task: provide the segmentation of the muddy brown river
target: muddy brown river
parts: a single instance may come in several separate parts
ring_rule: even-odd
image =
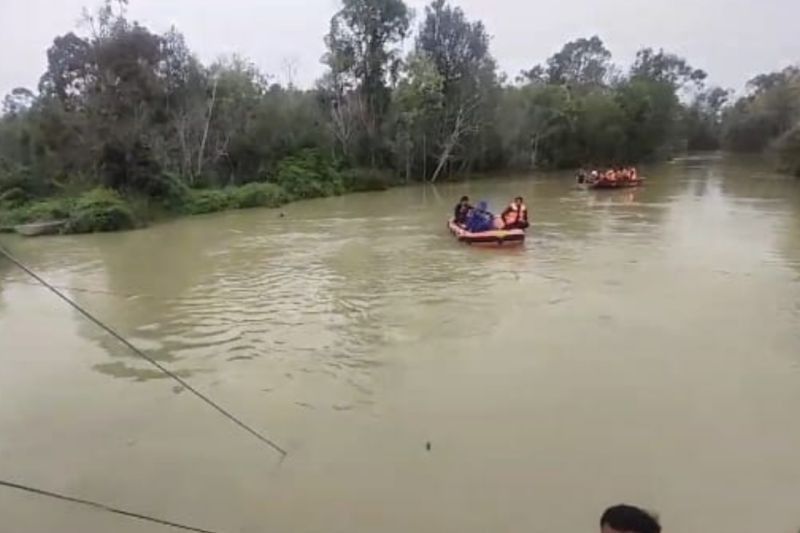
[[[183,219],[128,233],[30,239],[1,236],[4,244],[48,280],[179,375],[289,451],[284,460],[150,366],[0,258],[0,478],[222,532],[377,533],[593,532],[604,507],[625,501],[658,511],[667,532],[796,532],[800,526],[800,181],[773,174],[749,160],[699,156],[645,169],[650,182],[639,191],[574,191],[569,175],[513,176],[454,185],[420,186],[291,204],[282,210],[250,210]],[[171,529],[0,487],[0,530],[10,532],[155,533]],[[477,250],[456,243],[445,229],[445,218],[464,192],[497,208],[519,193],[525,196],[533,219],[528,242],[519,250]]]

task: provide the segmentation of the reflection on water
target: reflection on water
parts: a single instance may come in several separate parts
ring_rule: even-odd
[[[131,466],[124,474],[158,486],[151,496],[196,515],[208,497],[230,531],[454,531],[523,530],[536,523],[544,530],[591,530],[600,507],[627,499],[658,508],[675,530],[790,530],[800,488],[800,327],[800,184],[745,161],[703,155],[648,169],[646,187],[619,191],[576,191],[568,175],[545,175],[401,189],[289,205],[284,219],[267,209],[185,219],[126,234],[12,241],[19,256],[142,349],[252,421],[276,429],[298,459],[278,473],[253,476],[250,455],[233,449],[216,427],[194,438],[188,428],[212,423],[200,407],[189,416],[181,391],[102,332],[0,263],[0,354],[31,352],[60,361],[53,375],[21,356],[11,368],[57,394],[83,382],[82,397],[66,395],[57,406],[21,385],[14,386],[16,411],[0,409],[0,435],[24,435],[19,444],[0,444],[0,462],[35,463],[39,432],[25,425],[18,406],[31,404],[32,412],[94,413],[98,400],[118,415],[92,443],[112,450],[114,434],[139,443],[142,459],[179,464],[178,454],[218,446],[228,468],[242,469],[235,478],[213,479],[225,494],[196,487],[185,500],[159,473]],[[518,193],[527,199],[533,223],[527,246],[519,250],[474,250],[454,242],[443,226],[452,204],[463,192],[498,209]],[[82,485],[90,495],[104,487],[101,457]],[[195,479],[216,467],[188,459],[180,479]],[[92,431],[95,414],[75,417],[63,433]],[[77,434],[59,453],[80,458],[85,441]],[[746,502],[769,502],[755,523]],[[126,494],[146,507],[153,502],[135,491]],[[433,453],[416,452],[426,440],[434,440]],[[702,493],[704,509],[691,507]],[[44,327],[49,334],[30,345]]]

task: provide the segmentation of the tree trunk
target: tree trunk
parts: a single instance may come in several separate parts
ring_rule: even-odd
[[[443,169],[445,165],[450,159],[451,153],[461,134],[463,121],[463,109],[461,109],[458,114],[452,132],[445,143],[441,154],[440,154],[437,166],[431,178],[431,183],[434,183]]]
[[[452,137],[445,143],[445,147],[440,155],[437,166],[430,180],[431,183],[435,183],[440,173],[449,159],[452,149],[455,143]]]
[[[536,134],[533,139],[532,148],[530,159],[530,168],[535,169],[537,165],[538,161],[538,150],[540,135]]]
[[[406,140],[405,144],[406,150],[406,154],[405,183],[408,184],[410,180],[411,174],[412,165],[413,149],[413,143],[409,134]]]
[[[215,104],[216,98],[218,80],[215,76],[212,92],[212,95],[206,120],[203,134],[198,155],[197,172],[198,176],[202,174],[205,149],[211,120]]]
[[[423,180],[427,180],[427,136],[426,132],[423,132],[423,147],[422,151],[423,173],[423,177],[422,175]]]

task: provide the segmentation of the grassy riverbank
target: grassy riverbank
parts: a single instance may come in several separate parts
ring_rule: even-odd
[[[23,188],[0,185],[0,228],[10,232],[15,225],[56,220],[66,220],[63,233],[84,233],[125,230],[147,225],[155,216],[177,216],[203,214],[226,210],[262,207],[275,208],[297,200],[339,195],[351,192],[385,190],[394,183],[388,174],[368,169],[342,168],[314,150],[307,150],[296,156],[285,158],[265,180],[220,188],[191,188],[184,185],[184,181],[174,176],[162,175],[153,180],[153,196],[148,196],[100,187],[81,192],[41,198],[33,196]]]

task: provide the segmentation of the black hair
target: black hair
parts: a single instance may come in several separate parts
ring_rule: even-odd
[[[467,196],[462,196],[460,200],[460,202],[467,202],[469,201],[469,197]]]
[[[515,198],[515,201],[519,200],[521,202],[525,201],[524,200],[521,196],[519,196]]]
[[[630,505],[620,504],[609,508],[604,512],[600,520],[601,527],[607,525],[616,530],[621,531],[635,533],[661,533],[661,527],[656,517],[641,509]]]

